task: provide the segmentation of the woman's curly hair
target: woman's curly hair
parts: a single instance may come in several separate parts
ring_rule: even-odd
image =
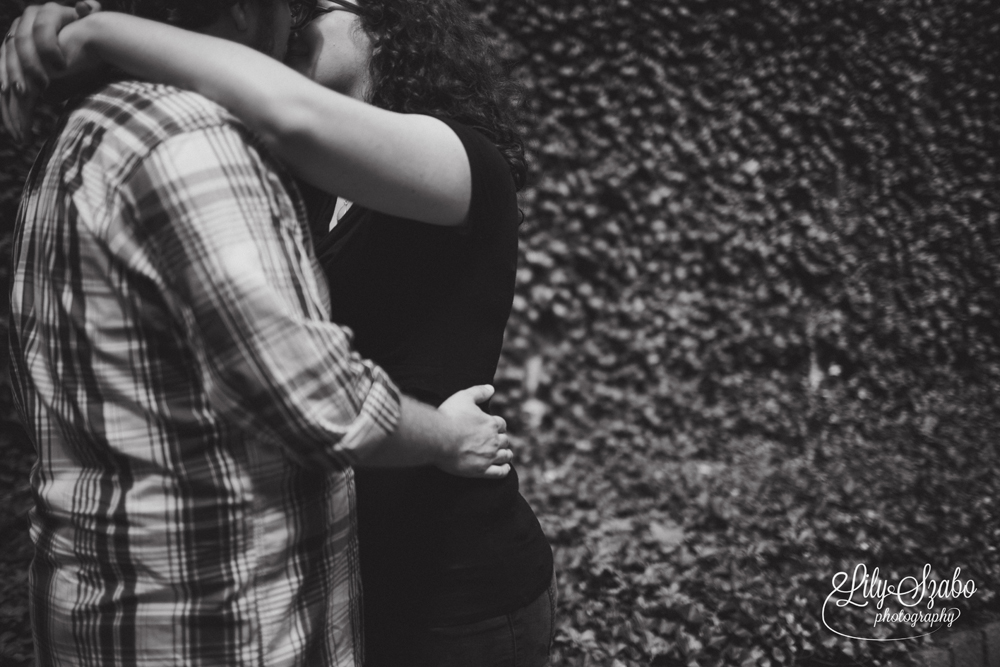
[[[119,11],[189,29],[201,28],[216,20],[220,14],[235,4],[236,0],[102,0],[102,7],[106,10]],[[274,6],[274,0],[265,0],[264,6]]]
[[[506,160],[518,191],[525,185],[527,172],[522,141],[516,129],[517,109],[521,89],[505,73],[496,50],[483,30],[460,0],[360,0],[362,28],[372,41],[373,53],[369,67],[371,85],[368,103],[396,112],[429,114],[463,123],[480,131],[494,143]]]

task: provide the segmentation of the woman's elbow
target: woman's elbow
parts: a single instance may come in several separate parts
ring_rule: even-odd
[[[286,98],[270,101],[258,111],[256,127],[252,128],[275,155],[283,156],[296,153],[300,148],[315,140],[314,131],[316,120],[311,112],[304,105]]]

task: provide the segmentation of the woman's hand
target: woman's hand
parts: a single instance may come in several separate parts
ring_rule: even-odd
[[[77,2],[76,7],[67,7],[51,2],[42,6],[31,5],[26,8],[24,14],[15,20],[0,46],[0,109],[4,125],[17,141],[23,141],[29,136],[31,115],[39,97],[52,83],[99,67],[99,61],[86,55],[82,39],[59,39],[62,29],[77,20],[100,10],[100,4],[95,0]]]

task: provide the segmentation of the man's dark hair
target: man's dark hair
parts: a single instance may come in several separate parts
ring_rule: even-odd
[[[211,24],[226,10],[238,0],[106,0],[101,4],[104,9],[127,13],[144,18],[155,20],[188,29],[199,29]],[[274,0],[261,0],[268,5],[273,4]]]

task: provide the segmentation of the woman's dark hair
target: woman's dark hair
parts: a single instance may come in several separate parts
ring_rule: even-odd
[[[219,15],[233,5],[237,0],[102,0],[102,7],[106,10],[119,11],[189,29],[197,29],[209,25],[217,19]],[[269,7],[274,5],[274,0],[259,0],[263,6]]]
[[[507,161],[517,190],[524,186],[527,172],[522,141],[516,129],[517,107],[521,90],[505,73],[497,53],[482,27],[473,18],[461,0],[361,0],[361,25],[374,45],[369,74],[371,81],[369,103],[392,111],[433,115],[465,124],[478,130],[493,142]]]

